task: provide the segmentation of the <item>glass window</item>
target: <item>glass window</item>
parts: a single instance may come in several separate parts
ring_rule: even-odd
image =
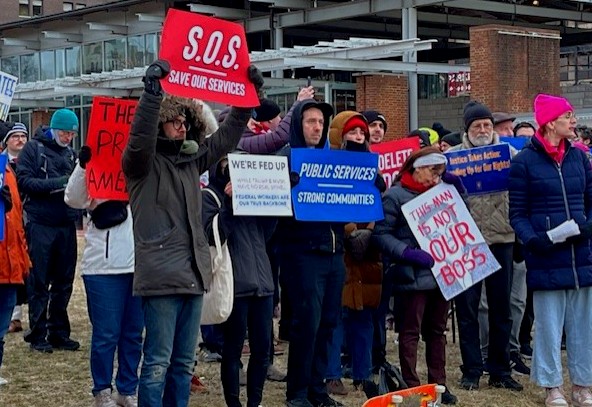
[[[122,69],[127,68],[125,55],[126,51],[126,42],[125,38],[116,39],[110,40],[104,42],[105,48],[105,71],[121,70]]]
[[[66,48],[65,50],[66,72],[66,76],[81,76],[80,46],[73,46],[75,47]]]
[[[42,0],[33,0],[33,4],[32,11],[33,11],[32,15],[34,16],[38,16],[42,15],[42,8],[43,10]]]
[[[56,78],[62,78],[66,76],[65,73],[65,49],[59,49],[55,50],[55,74]]]
[[[1,59],[0,70],[11,75],[19,77],[19,60],[18,56],[14,56],[12,57],[6,57]]]
[[[145,46],[144,35],[134,36],[128,37],[128,68],[139,67],[143,67],[145,64],[144,60]]]
[[[158,51],[158,36],[155,32],[154,34],[146,34],[146,45],[145,49],[146,51],[145,60],[145,64],[148,65],[155,61],[157,59]]]
[[[76,3],[76,9],[81,9],[86,7],[86,4],[80,3]]]
[[[103,46],[102,42],[92,43],[83,45],[83,73],[86,74],[101,72],[103,69]]]
[[[33,82],[39,80],[39,73],[40,69],[39,62],[39,53],[33,53],[35,54],[21,55],[20,58],[20,72],[19,81],[22,83]]]
[[[30,14],[29,0],[19,0],[19,16],[22,17],[28,17],[32,14]]]
[[[40,59],[41,63],[40,70],[40,80],[56,79],[56,71],[55,54],[53,50],[49,51],[42,51],[40,54]]]
[[[67,12],[68,11],[72,11],[74,8],[74,4],[71,2],[64,2],[63,5],[63,11]]]

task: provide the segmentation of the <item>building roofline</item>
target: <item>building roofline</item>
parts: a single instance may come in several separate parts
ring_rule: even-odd
[[[74,19],[78,17],[97,12],[108,11],[112,11],[130,6],[151,2],[159,3],[159,0],[116,0],[108,3],[86,7],[81,9],[64,12],[25,19],[20,20],[4,24],[0,24],[0,32],[11,29],[22,28],[59,20],[65,20]]]

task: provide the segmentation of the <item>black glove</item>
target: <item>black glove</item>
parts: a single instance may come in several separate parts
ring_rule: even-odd
[[[67,175],[59,177],[57,179],[59,186],[58,188],[65,188],[68,182],[69,178],[69,176]]]
[[[151,64],[147,69],[145,75],[142,80],[146,86],[144,88],[146,92],[156,96],[162,96],[162,90],[160,80],[164,78],[169,74],[170,70],[170,66],[168,62],[164,60],[159,59]]]
[[[387,187],[385,182],[381,174],[377,174],[374,184],[376,186],[380,193],[382,193],[386,191]]]
[[[580,234],[575,236],[572,236],[566,239],[566,243],[571,244],[575,244],[580,243],[584,241],[590,240],[592,237],[592,224],[588,223],[587,223],[583,225],[579,225]]]
[[[91,160],[92,156],[92,152],[89,146],[82,146],[78,153],[79,164],[82,169],[86,168],[86,164]]]
[[[9,185],[5,185],[1,188],[0,192],[0,196],[4,204],[5,212],[5,213],[9,212],[12,208],[13,206],[12,197],[10,191]]]
[[[264,84],[264,78],[260,70],[254,65],[250,65],[248,69],[248,75],[249,79],[254,85],[257,93],[260,99],[264,98],[263,97],[261,90]]]
[[[553,247],[553,243],[549,238],[546,233],[542,233],[537,236],[528,240],[525,244],[526,249],[532,253],[539,254],[548,254],[550,249]]]
[[[299,184],[300,178],[299,174],[297,172],[291,171],[289,175],[290,180],[290,184],[292,188]]]

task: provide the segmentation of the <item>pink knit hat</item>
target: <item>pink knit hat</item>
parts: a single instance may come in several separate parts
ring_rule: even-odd
[[[537,124],[541,127],[550,122],[556,119],[563,114],[570,111],[573,111],[574,109],[567,99],[546,94],[538,94],[534,101],[534,113]]]

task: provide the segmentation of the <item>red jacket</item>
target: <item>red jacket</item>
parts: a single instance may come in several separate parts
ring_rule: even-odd
[[[0,284],[24,284],[25,277],[29,274],[29,270],[32,264],[29,257],[23,224],[23,209],[21,200],[18,191],[16,177],[10,166],[7,166],[5,176],[5,185],[9,185],[13,204],[12,210],[5,214],[5,219],[4,240],[0,242]]]

